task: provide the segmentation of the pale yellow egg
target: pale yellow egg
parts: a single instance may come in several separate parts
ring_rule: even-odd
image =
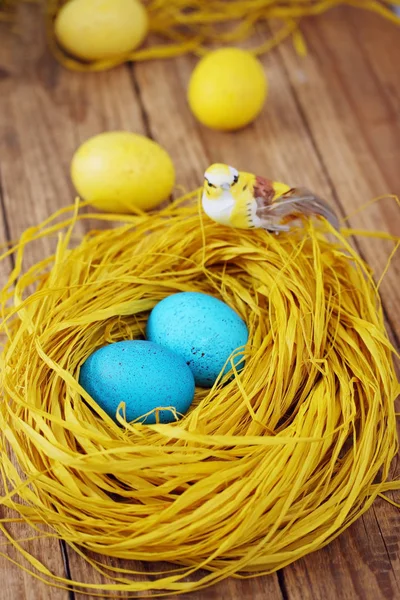
[[[55,34],[58,41],[63,48],[71,54],[83,60],[91,61],[111,58],[131,51],[141,44],[145,37],[148,29],[148,18],[146,10],[139,0],[70,0],[58,13],[55,23]]]
[[[73,157],[71,165],[71,177],[78,194],[97,208],[105,212],[126,213],[134,212],[135,208],[149,210],[155,207],[170,196],[175,182],[175,170],[170,156],[160,145],[144,136],[129,132],[115,131],[100,134],[89,139],[80,146]]]
[[[188,101],[192,111],[201,123],[211,128],[219,130],[235,130],[243,127],[253,121],[261,111],[267,95],[267,79],[260,61],[249,52],[238,48],[224,48],[211,52],[202,58],[193,71],[188,88]]]

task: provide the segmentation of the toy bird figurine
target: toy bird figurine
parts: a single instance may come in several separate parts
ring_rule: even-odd
[[[236,228],[262,228],[272,232],[289,231],[294,223],[301,215],[323,217],[335,228],[339,231],[339,223],[338,218],[326,202],[305,188],[293,188],[283,183],[276,182],[245,172],[240,172],[227,164],[213,164],[205,171],[202,203],[205,213],[216,222]]]

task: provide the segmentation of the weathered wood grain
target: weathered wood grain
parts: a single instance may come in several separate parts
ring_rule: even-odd
[[[298,111],[306,127],[334,195],[343,215],[348,215],[360,208],[367,202],[378,196],[398,192],[400,183],[395,169],[388,160],[382,144],[387,143],[393,152],[398,145],[399,125],[382,94],[382,87],[371,74],[367,60],[362,57],[358,46],[352,40],[352,22],[347,17],[352,11],[333,11],[317,22],[309,21],[304,24],[303,30],[309,46],[310,54],[305,60],[299,59],[289,45],[282,45],[278,51],[297,102]],[[378,229],[400,235],[399,208],[393,199],[387,199],[373,205],[348,220],[350,225],[357,228]],[[392,328],[399,338],[400,322],[396,315],[399,299],[399,288],[392,283],[400,278],[400,258],[398,254],[392,263],[390,272],[382,284],[381,291],[388,318]],[[373,243],[367,239],[358,238],[357,247],[379,277],[385,266],[392,247],[391,243]],[[360,23],[358,28],[362,29],[363,13],[357,13]],[[399,36],[396,48],[400,47]]]
[[[21,184],[22,163],[16,140],[16,135],[8,101],[14,91],[18,71],[17,58],[15,54],[15,39],[3,25],[0,29],[0,146],[0,245],[16,236],[20,233],[18,222],[23,211],[21,199],[29,192],[29,185],[24,188]],[[0,598],[5,600],[17,598],[32,600],[67,600],[67,591],[54,589],[35,581],[32,577],[2,556],[0,560]],[[59,576],[64,577],[65,571],[58,540],[44,538],[22,543],[24,549],[36,556],[41,556],[44,563],[50,571]],[[16,539],[30,538],[34,534],[28,526],[21,524],[9,524],[8,529]],[[26,567],[30,567],[21,557],[2,537],[0,551]],[[0,276],[3,284],[13,265],[12,260],[0,263]],[[1,516],[11,518],[18,516],[8,510],[1,507]],[[8,170],[9,164],[14,164],[14,171],[11,180]]]
[[[391,27],[379,19],[374,21],[381,34],[380,39],[374,38],[374,44],[355,43],[356,31],[363,40],[363,19],[373,29],[369,14],[360,19],[351,11],[334,11],[318,22],[318,28],[311,22],[305,23],[303,30],[309,45],[311,56],[305,61],[299,61],[290,47],[284,46],[279,51],[302,116],[325,171],[344,214],[349,214],[369,199],[382,194],[399,192],[400,181],[394,158],[399,152],[399,121],[392,104],[387,99],[388,90],[398,82],[398,72],[393,78],[392,61],[380,64],[380,76],[386,74],[387,80],[376,77],[365,49],[368,44],[372,55],[376,47],[378,56],[386,45],[384,32],[391,36]],[[289,599],[334,597],[353,598],[396,598],[400,595],[399,582],[399,535],[398,512],[382,500],[378,500],[369,512],[342,536],[315,557],[324,562],[319,567],[313,563],[313,557],[308,557],[284,570]],[[399,209],[393,200],[387,199],[350,218],[349,222],[354,228],[381,229],[398,235],[400,231]],[[399,288],[400,260],[396,257],[381,287],[381,292],[387,316],[398,344],[400,325],[398,316]],[[372,244],[367,240],[357,239],[358,250],[379,275],[385,265],[392,245],[383,243]],[[310,592],[306,593],[298,580],[308,580]],[[400,38],[391,39],[399,48]],[[321,571],[329,573],[328,577],[319,577]],[[393,476],[398,475],[393,468]]]
[[[235,134],[213,132],[196,123],[185,102],[185,90],[195,59],[189,57],[121,67],[107,73],[79,74],[66,72],[53,60],[46,49],[41,18],[34,7],[27,7],[19,14],[22,37],[19,44],[0,33],[0,179],[3,193],[0,205],[0,236],[16,238],[24,229],[72,201],[74,193],[69,178],[69,164],[73,151],[85,138],[105,130],[126,129],[150,135],[167,149],[175,162],[178,183],[190,189],[201,184],[203,171],[209,163],[220,160],[293,184],[305,184],[334,203],[343,216],[351,213],[376,195],[400,191],[400,177],[398,173],[400,73],[394,57],[399,55],[400,41],[396,28],[366,13],[338,10],[303,24],[311,55],[304,59],[297,58],[289,42],[263,60],[270,83],[270,97],[260,118],[251,126]],[[400,517],[396,509],[379,499],[370,511],[330,545],[271,576],[248,580],[230,579],[214,587],[182,598],[260,600],[265,597],[279,600],[394,599],[400,597]],[[48,588],[1,559],[0,599],[38,599],[83,600],[89,596]],[[350,219],[351,226],[400,233],[399,209],[387,199]],[[388,321],[399,337],[399,259],[395,259],[381,289]],[[58,542],[45,539],[25,545],[56,573],[66,575]],[[390,244],[359,239],[357,244],[364,257],[380,274],[390,251]],[[74,580],[101,583],[107,580],[94,571],[73,551],[68,552],[68,567]],[[45,241],[33,249],[30,262],[52,251],[52,242]],[[17,536],[29,535],[27,529],[17,526]],[[0,279],[5,277],[8,266],[1,266]]]
[[[84,139],[108,129],[128,129],[144,134],[144,127],[136,95],[131,83],[130,71],[125,67],[97,75],[84,75],[68,73],[54,61],[47,50],[41,15],[37,8],[27,6],[21,10],[19,16],[19,36],[12,35],[3,27],[1,31],[0,65],[3,75],[0,80],[0,170],[2,190],[0,217],[0,235],[16,239],[25,228],[40,222],[58,209],[72,203],[74,192],[69,176],[69,166],[72,154]],[[63,590],[56,590],[38,582],[4,559],[0,559],[0,573],[4,585],[0,586],[0,598],[6,600],[69,600],[74,596]],[[44,539],[24,544],[25,548],[45,563],[51,571],[64,578],[67,574],[58,540]],[[32,264],[54,250],[56,240],[46,239],[32,246],[25,265]],[[20,526],[13,529],[17,538],[29,537],[33,532],[27,527]],[[2,281],[5,281],[8,262],[0,264]],[[78,225],[77,231],[83,232],[91,225],[85,222]],[[18,554],[8,548],[10,557],[19,560]]]
[[[397,121],[400,122],[400,71],[394,50],[399,43],[398,39],[399,35],[398,28],[389,26],[383,19],[376,19],[371,13],[365,13],[363,19],[361,28],[357,22],[357,13],[353,11],[349,15],[349,20],[351,24],[354,42],[359,45],[361,51],[368,60],[371,71],[381,89],[381,92],[390,106]]]

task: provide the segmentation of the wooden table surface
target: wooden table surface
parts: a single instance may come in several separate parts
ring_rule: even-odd
[[[353,214],[369,200],[380,195],[400,192],[400,30],[377,16],[355,9],[336,9],[323,16],[305,21],[302,28],[309,45],[308,58],[298,58],[289,41],[262,60],[270,81],[270,98],[255,124],[236,134],[212,132],[197,124],[185,103],[185,89],[195,61],[192,57],[122,66],[107,73],[79,74],[66,71],[53,60],[46,48],[42,20],[34,5],[23,8],[19,17],[20,35],[18,39],[3,27],[0,32],[0,239],[15,239],[22,231],[73,200],[74,192],[69,179],[69,165],[73,152],[83,140],[104,130],[125,129],[149,135],[161,143],[170,153],[176,166],[178,183],[190,189],[201,184],[203,170],[210,162],[221,161],[293,184],[304,184],[332,201],[342,216]],[[191,599],[275,600],[388,600],[400,597],[400,511],[379,499],[371,509],[332,544],[270,576],[246,580],[230,579],[210,589],[184,596]],[[90,596],[49,587],[0,557],[0,600],[84,600]],[[53,573],[77,580],[100,582],[105,581],[72,551],[49,538],[24,542],[24,547],[43,561]],[[400,210],[393,199],[386,199],[349,218],[353,228],[379,229],[400,235]],[[400,336],[400,258],[396,256],[381,286],[384,308],[392,339],[398,344]],[[392,247],[391,243],[359,237],[357,248],[380,276]],[[12,532],[21,539],[32,534],[27,527],[15,526]],[[19,561],[20,557],[4,544],[0,549]],[[1,280],[12,264],[0,263]],[[40,252],[47,252],[45,241]]]

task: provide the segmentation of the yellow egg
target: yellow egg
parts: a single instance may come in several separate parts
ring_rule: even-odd
[[[175,179],[174,166],[167,152],[157,143],[141,135],[120,131],[102,133],[89,139],[80,146],[73,157],[71,165],[71,177],[78,194],[97,208],[107,212],[128,213],[137,208],[148,210],[153,208],[168,198],[172,191]]]
[[[198,63],[193,72],[189,83],[188,94],[188,100],[192,111],[199,121],[208,127],[219,130],[235,130],[245,126],[255,119],[261,110],[267,95],[267,80],[260,62],[250,52],[236,48],[224,48],[209,53]]]
[[[61,46],[71,54],[81,59],[89,61],[111,58],[118,55],[132,51],[142,42],[146,35],[148,27],[148,21],[147,12],[139,0],[70,0],[58,13],[55,23],[55,31],[56,37]]]

